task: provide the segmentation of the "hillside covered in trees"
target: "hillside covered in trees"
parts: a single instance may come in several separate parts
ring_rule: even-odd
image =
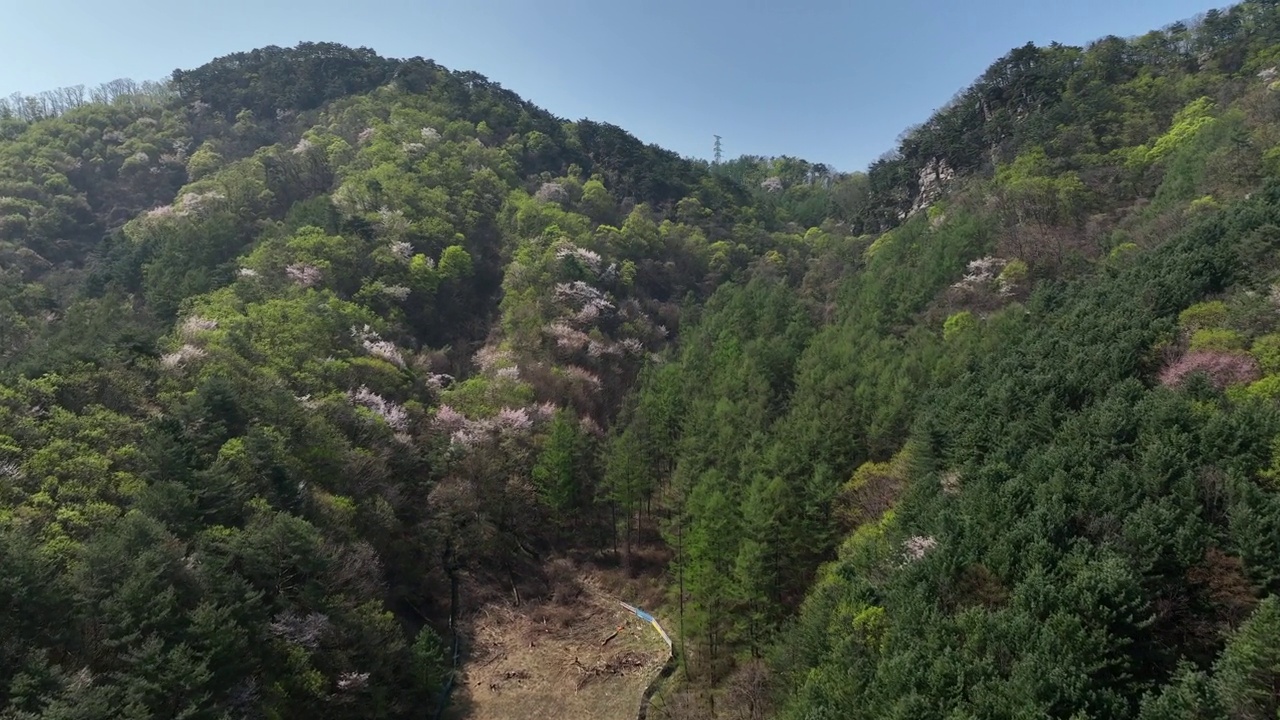
[[[232,54],[160,82],[67,89],[0,102],[0,719],[425,718],[443,706],[468,647],[467,613],[483,601],[565,598],[574,566],[592,563],[661,582],[680,671],[659,691],[650,718],[832,718],[1276,718],[1280,708],[1280,7],[1274,0],[1250,0],[1140,37],[1014,49],[864,172],[842,173],[801,159],[748,157],[715,164],[678,157],[608,124],[560,119],[479,75],[324,43]]]

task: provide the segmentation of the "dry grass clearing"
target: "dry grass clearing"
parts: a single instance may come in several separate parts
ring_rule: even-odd
[[[658,675],[667,657],[667,647],[655,630],[599,591],[585,590],[570,601],[514,606],[494,602],[476,613],[469,621],[472,646],[453,696],[448,718],[472,720],[515,720],[544,718],[570,720],[628,720],[635,719],[643,690]]]

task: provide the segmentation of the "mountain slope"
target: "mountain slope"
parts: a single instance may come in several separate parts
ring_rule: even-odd
[[[607,124],[559,119],[477,75],[322,43],[236,53],[153,86],[118,83],[0,103],[0,582],[0,717],[416,717],[441,705],[456,661],[470,648],[468,613],[493,603],[573,603],[588,565],[638,586],[667,582],[665,616],[684,670],[658,699],[671,717],[746,717],[1266,717],[1273,713],[1280,505],[1276,485],[1277,275],[1280,6],[1255,0],[1135,39],[1014,50],[865,173],[844,174],[794,158],[744,158],[716,166],[680,158]]]

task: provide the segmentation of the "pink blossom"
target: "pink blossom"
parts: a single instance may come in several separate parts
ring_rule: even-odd
[[[429,374],[426,379],[426,383],[428,387],[437,392],[443,389],[454,381],[454,377],[447,374]]]
[[[465,426],[469,420],[464,415],[448,405],[440,405],[436,411],[436,421],[441,427],[448,428],[459,428]]]
[[[597,436],[602,436],[604,433],[603,428],[592,418],[588,416],[582,416],[579,420],[579,424],[583,431],[591,435]]]
[[[532,425],[532,421],[526,408],[514,408],[504,407],[499,412],[497,419],[497,423],[500,428],[518,431],[528,430]]]
[[[357,137],[357,142],[362,144],[370,140],[376,133],[375,129],[370,127],[371,128],[366,128],[359,133]]]
[[[571,365],[564,368],[564,371],[570,378],[582,381],[590,385],[599,386],[601,383],[599,376],[584,368],[575,365]]]
[[[514,356],[509,350],[502,350],[492,346],[485,346],[476,352],[474,360],[481,370],[487,372],[495,370],[499,367],[508,365],[514,362]]]
[[[1228,386],[1252,382],[1260,377],[1258,365],[1252,357],[1247,354],[1207,350],[1201,350],[1188,353],[1163,369],[1159,377],[1161,384],[1167,387],[1173,387],[1182,384],[1190,375],[1200,372],[1205,373],[1213,386],[1221,390]]]
[[[558,348],[572,352],[580,350],[588,345],[590,338],[585,333],[573,328],[561,321],[555,321],[544,329],[551,338],[555,340]]]

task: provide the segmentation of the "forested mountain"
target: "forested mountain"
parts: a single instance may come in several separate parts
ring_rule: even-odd
[[[483,599],[557,597],[566,562],[615,563],[623,574],[662,579],[679,668],[649,715],[676,718],[1276,718],[1280,712],[1280,88],[1280,2],[1253,0],[1136,38],[1014,49],[863,174],[796,159],[749,157],[719,164],[683,159],[604,123],[561,120],[478,75],[323,43],[232,54],[159,83],[73,88],[0,102],[0,718],[399,718],[435,716],[468,649],[467,611]]]

